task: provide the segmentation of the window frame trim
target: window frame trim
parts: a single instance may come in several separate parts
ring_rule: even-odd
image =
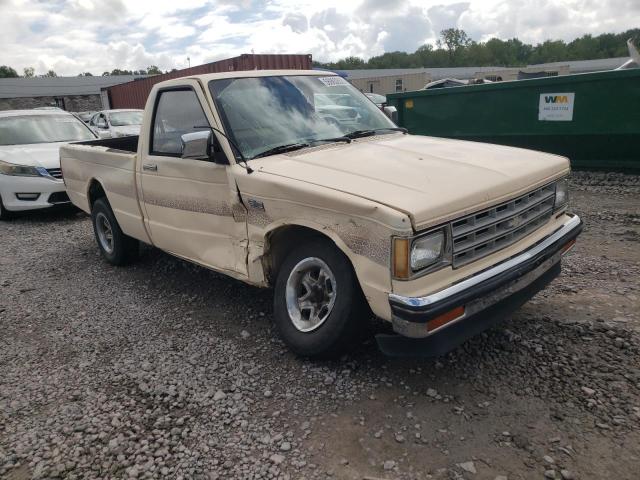
[[[156,118],[159,101],[163,93],[174,91],[192,91],[201,109],[204,119],[211,130],[211,126],[201,102],[195,90],[192,85],[185,84],[185,85],[172,86],[159,89],[156,94],[150,128],[149,137],[150,140],[148,148],[148,155],[151,156],[170,157],[175,158],[182,158],[182,154],[177,154],[158,152],[153,149],[154,143],[155,122]],[[186,160],[205,161],[211,161],[211,157],[209,160],[202,160],[188,159]]]

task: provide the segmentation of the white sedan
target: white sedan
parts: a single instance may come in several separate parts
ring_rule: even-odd
[[[59,148],[62,144],[73,141],[93,140],[97,137],[85,124],[72,115],[61,110],[14,110],[12,111],[0,111],[0,219],[6,219],[14,212],[46,208],[69,202],[62,177],[59,156]]]
[[[129,109],[113,109],[111,110],[104,110],[96,113],[89,122],[90,126],[97,135],[101,138],[111,138],[134,135],[139,135],[143,114],[143,110]]]

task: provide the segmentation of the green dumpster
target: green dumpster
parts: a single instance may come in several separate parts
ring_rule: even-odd
[[[510,145],[554,153],[569,157],[573,167],[587,169],[628,170],[640,170],[640,69],[630,69],[456,87],[391,94],[387,96],[389,104],[398,108],[398,124],[417,134]]]

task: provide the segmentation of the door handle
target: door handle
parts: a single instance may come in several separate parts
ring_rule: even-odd
[[[156,164],[143,164],[142,168],[146,171],[157,171],[158,168]]]

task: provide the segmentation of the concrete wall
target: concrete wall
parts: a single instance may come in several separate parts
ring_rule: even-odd
[[[391,76],[385,76],[369,77],[353,79],[347,78],[356,88],[366,93],[370,92],[384,95],[401,91],[413,91],[422,89],[425,85],[431,81],[430,75],[425,72],[418,72],[420,73],[402,74]],[[395,87],[401,83],[402,87],[400,91]]]
[[[102,106],[101,102],[100,95],[71,95],[73,96],[54,97],[50,96],[38,97],[2,98],[0,98],[0,110],[31,109],[38,107],[51,106],[59,106],[68,111],[74,112],[94,110],[101,110]]]

